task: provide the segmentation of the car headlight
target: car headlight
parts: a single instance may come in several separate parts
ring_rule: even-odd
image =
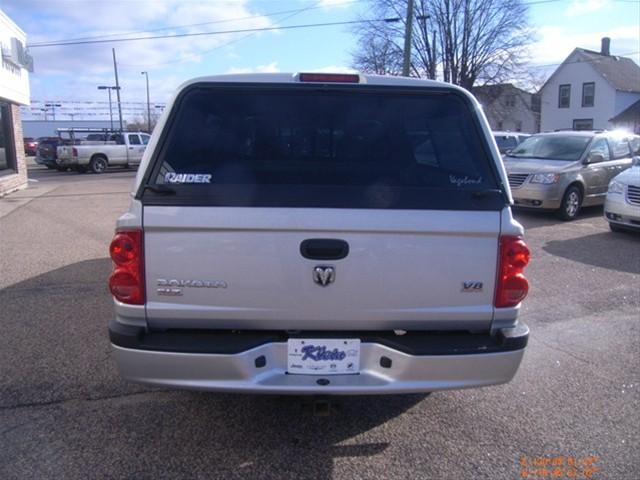
[[[617,194],[622,194],[624,191],[624,184],[621,183],[617,181],[611,181],[608,187],[608,193]]]
[[[557,183],[559,179],[559,175],[554,173],[542,173],[538,174],[534,174],[531,179],[530,183],[548,184],[552,184]]]

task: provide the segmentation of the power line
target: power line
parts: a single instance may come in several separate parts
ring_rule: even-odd
[[[168,30],[196,27],[224,23],[228,23],[245,20],[282,15],[293,13],[300,13],[311,10],[326,8],[326,5],[319,3],[315,3],[307,7],[254,15],[206,22],[168,26],[151,29],[122,32],[107,33],[100,35],[62,39],[43,42],[35,42],[29,46],[32,47],[43,46],[52,43],[61,43],[90,40],[99,39],[105,39],[109,37],[115,37],[121,35],[130,35],[144,33],[149,33]],[[362,0],[354,0],[342,3],[341,5],[347,5],[364,1]]]
[[[28,45],[29,48],[36,48],[58,46],[65,46],[91,44],[116,43],[148,40],[202,36],[207,36],[227,34],[256,32],[260,32],[280,30],[287,30],[333,26],[350,25],[362,23],[368,23],[385,22],[389,23],[401,20],[397,18],[386,18],[384,19],[358,20],[335,22],[331,22],[274,27],[269,27],[208,32],[201,32],[166,35],[151,36],[127,38],[118,38],[106,40],[98,40],[80,41],[57,43],[43,43],[36,45]]]
[[[211,49],[192,54],[185,58],[152,64],[139,64],[135,65],[127,64],[121,64],[122,66],[129,67],[142,67],[147,68],[173,64],[187,62],[194,58],[208,55],[215,51],[219,50],[233,44],[256,35],[259,32],[252,32],[231,40]],[[296,10],[291,14],[279,20],[279,22],[283,22],[300,14],[313,9],[317,8],[321,6],[320,2],[306,8]]]
[[[592,63],[597,62],[602,60],[602,58],[597,58],[589,60],[578,60],[567,62],[563,62],[551,64],[539,65],[532,65],[528,68],[543,68],[556,67],[562,65],[578,63]],[[635,52],[631,52],[617,55],[612,55],[609,57],[622,57],[627,58],[633,55],[640,54],[640,50]]]

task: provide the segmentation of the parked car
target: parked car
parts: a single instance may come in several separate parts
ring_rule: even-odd
[[[505,156],[504,161],[516,206],[530,208],[555,210],[562,220],[574,220],[583,206],[600,205],[604,203],[608,185],[613,177],[632,165],[631,143],[632,136],[611,132],[564,131],[533,135]]]
[[[613,178],[608,187],[608,191],[605,202],[604,215],[612,231],[633,230],[640,231],[640,156],[635,156],[633,162],[633,166]]]
[[[495,140],[499,150],[502,155],[513,149],[517,146],[523,141],[531,135],[519,132],[498,131],[494,131],[493,136]]]
[[[24,150],[26,155],[29,156],[35,156],[37,151],[38,141],[33,138],[29,137],[25,137],[23,138],[24,144]]]
[[[66,170],[66,167],[59,166],[57,163],[57,147],[69,142],[59,137],[41,137],[37,139],[38,143],[38,146],[36,150],[36,163],[43,165],[50,169]]]
[[[522,271],[530,258],[521,227],[512,217],[506,173],[479,104],[468,92],[451,84],[398,77],[305,73],[216,76],[193,80],[183,85],[154,132],[137,177],[130,209],[118,221],[110,252],[115,267],[108,281],[116,313],[108,328],[119,373],[131,381],[204,390],[291,394],[375,394],[421,392],[508,383],[518,369],[527,343],[528,328],[517,320],[519,307],[529,288]]]
[[[90,141],[71,146],[62,146],[57,149],[57,164],[62,167],[69,168],[82,172],[90,171],[97,174],[102,173],[110,166],[116,166],[131,167],[139,165],[149,139],[149,135],[142,132],[109,133],[106,137],[95,137]]]

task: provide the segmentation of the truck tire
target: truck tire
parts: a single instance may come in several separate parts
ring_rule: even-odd
[[[565,221],[570,221],[576,218],[580,210],[582,202],[582,194],[579,188],[574,185],[570,185],[564,193],[562,200],[561,205],[557,213],[558,213],[559,218]]]
[[[96,174],[100,174],[104,172],[107,168],[108,164],[107,158],[102,155],[96,155],[90,160],[89,168],[92,172]]]

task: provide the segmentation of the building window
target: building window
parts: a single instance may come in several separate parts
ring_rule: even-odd
[[[573,122],[573,130],[593,130],[593,119],[574,119]]]
[[[594,107],[595,87],[595,82],[590,82],[588,83],[583,83],[582,94],[582,107]]]
[[[9,104],[3,103],[0,102],[0,175],[11,173],[14,173],[16,169],[16,147],[13,132],[11,108]]]
[[[567,84],[559,85],[559,97],[558,108],[570,108],[570,95],[571,85]]]
[[[531,96],[531,110],[534,112],[540,112],[541,108],[541,99],[539,94],[535,94]]]
[[[515,107],[515,95],[508,95],[505,100],[505,105],[508,107]]]

